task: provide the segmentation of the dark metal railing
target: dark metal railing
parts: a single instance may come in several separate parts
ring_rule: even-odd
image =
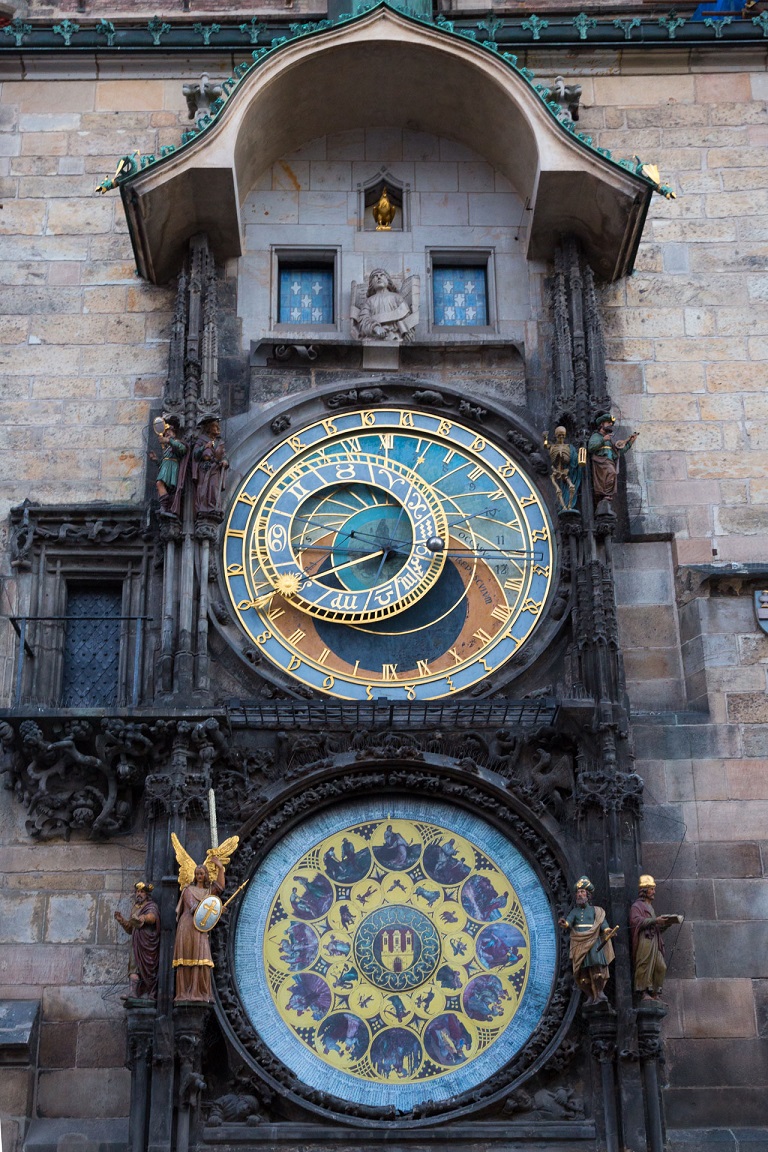
[[[554,724],[558,709],[558,703],[552,697],[538,697],[533,699],[516,700],[498,699],[463,702],[440,701],[428,702],[398,702],[383,698],[371,702],[313,701],[281,700],[273,701],[247,700],[230,700],[226,702],[227,717],[232,728],[303,728],[316,731],[326,728],[350,730],[360,727],[386,727],[405,730],[417,728],[456,729],[524,727]]]
[[[124,676],[126,687],[130,678],[130,692],[125,692],[126,702],[133,706],[138,705],[140,697],[141,669],[144,638],[144,623],[151,617],[141,616],[74,615],[70,616],[7,616],[19,639],[15,676],[13,707],[18,708],[22,703],[26,662],[36,660],[36,650],[29,640],[30,630],[29,625],[39,624],[61,625],[64,630],[68,625],[90,620],[114,623],[119,628],[121,651],[126,638],[124,628],[135,624],[130,676]],[[118,696],[120,687],[119,680],[117,686]]]

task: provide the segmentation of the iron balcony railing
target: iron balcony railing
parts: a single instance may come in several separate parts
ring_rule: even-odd
[[[45,696],[53,707],[110,707],[129,704],[137,707],[141,694],[141,676],[145,623],[151,617],[143,616],[74,615],[70,616],[7,616],[19,639],[14,681],[13,708]],[[57,685],[41,692],[36,663],[44,651],[62,662]],[[75,628],[80,634],[72,644],[72,636]],[[94,627],[84,629],[81,625],[89,623]]]

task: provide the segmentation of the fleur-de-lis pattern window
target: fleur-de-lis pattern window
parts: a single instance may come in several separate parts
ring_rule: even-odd
[[[441,266],[433,269],[433,293],[434,325],[439,326],[488,326],[487,288],[486,268],[482,266],[465,266],[455,267]]]
[[[281,267],[279,271],[279,298],[278,321],[283,324],[300,325],[328,325],[334,322],[334,300],[333,269],[326,267]]]

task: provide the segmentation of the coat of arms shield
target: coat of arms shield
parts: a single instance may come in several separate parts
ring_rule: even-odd
[[[757,620],[758,625],[764,633],[768,634],[768,590],[767,589],[754,591],[754,601]]]

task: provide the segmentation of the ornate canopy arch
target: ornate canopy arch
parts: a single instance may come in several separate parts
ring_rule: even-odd
[[[364,127],[405,127],[455,138],[479,152],[509,179],[531,210],[527,255],[533,259],[549,259],[559,238],[573,234],[580,239],[597,274],[610,280],[630,271],[653,187],[648,180],[608,158],[563,126],[513,58],[500,55],[496,49],[402,14],[382,5],[362,15],[258,53],[254,65],[239,65],[221,109],[201,134],[120,182],[140,274],[158,284],[177,272],[188,238],[198,232],[207,232],[217,261],[242,255],[240,206],[260,174],[282,155],[323,134]]]

